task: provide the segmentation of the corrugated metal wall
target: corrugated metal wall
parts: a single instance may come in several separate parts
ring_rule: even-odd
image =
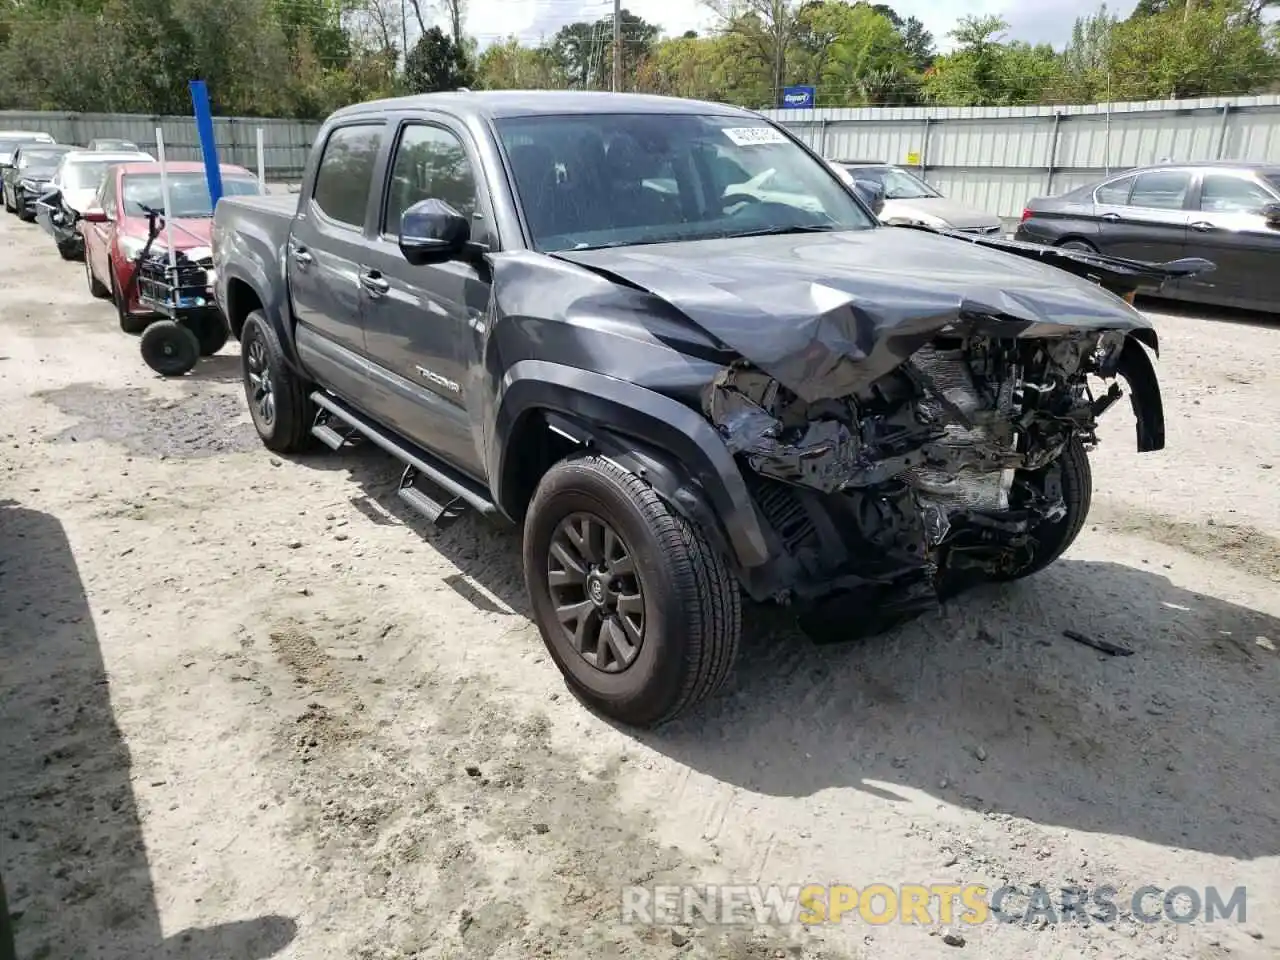
[[[1112,172],[1169,158],[1178,162],[1215,159],[1280,162],[1280,95],[1252,97],[1157,101],[1095,105],[986,108],[867,108],[763,111],[767,116],[786,125],[817,150],[832,159],[886,161],[912,167],[944,194],[1006,218],[1018,218],[1027,198],[1059,194]]]
[[[200,151],[194,118],[187,116],[154,116],[115,114],[75,114],[48,112],[0,111],[0,130],[26,130],[47,132],[59,143],[85,144],[93,138],[119,138],[133,141],[145,150],[155,151],[155,129],[161,127],[168,157],[177,160],[200,160]],[[218,117],[214,119],[216,140],[222,162],[241,165],[254,172],[257,166],[256,129],[263,128],[266,176],[276,180],[297,178],[301,173],[319,127],[318,122],[267,118]]]

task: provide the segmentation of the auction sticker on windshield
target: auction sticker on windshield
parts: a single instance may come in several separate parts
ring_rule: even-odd
[[[738,128],[724,128],[723,132],[736,146],[743,146],[786,143],[787,139],[783,133],[774,128],[761,126],[762,127]]]

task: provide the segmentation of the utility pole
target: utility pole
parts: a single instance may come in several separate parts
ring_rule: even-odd
[[[402,45],[403,49],[402,60],[402,71],[407,62],[408,51],[407,36],[407,13],[405,0],[401,0],[402,38]]]
[[[622,45],[621,16],[621,0],[614,0],[613,27],[612,74],[612,88],[613,92],[620,92],[622,85]]]

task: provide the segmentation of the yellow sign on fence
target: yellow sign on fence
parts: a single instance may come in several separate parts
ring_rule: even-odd
[[[906,156],[906,165],[920,165],[920,154],[917,152],[909,152]]]

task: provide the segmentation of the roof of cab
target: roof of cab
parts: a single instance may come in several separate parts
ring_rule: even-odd
[[[77,149],[66,154],[65,162],[75,164],[82,162],[92,162],[96,163],[109,162],[152,162],[147,154],[140,151],[99,151],[84,149]]]
[[[590,91],[497,90],[493,91],[464,91],[423,94],[365,102],[340,109],[333,114],[331,120],[377,113],[440,109],[451,113],[476,115],[491,119],[543,115],[630,113],[706,115],[749,117],[759,119],[759,115],[745,109],[725,104],[663,96]]]

